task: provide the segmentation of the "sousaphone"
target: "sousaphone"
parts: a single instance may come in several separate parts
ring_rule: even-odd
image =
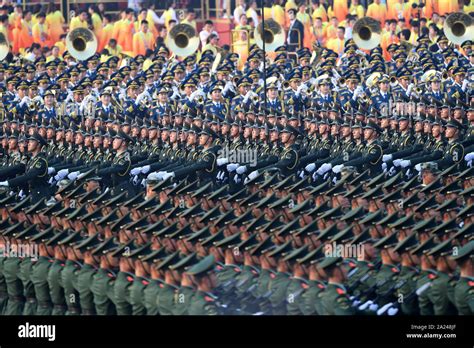
[[[66,41],[66,47],[71,56],[78,60],[82,61],[86,60],[96,53],[98,45],[97,39],[92,31],[86,28],[76,28],[71,31],[67,34]]]

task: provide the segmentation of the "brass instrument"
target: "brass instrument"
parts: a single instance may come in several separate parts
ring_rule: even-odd
[[[454,44],[460,45],[464,42],[468,40],[472,40],[474,36],[474,19],[468,14],[460,12],[451,14],[447,17],[444,23],[443,28],[444,33],[448,39]]]
[[[66,48],[70,53],[72,57],[81,61],[86,60],[96,53],[97,49],[98,43],[97,39],[92,31],[88,29],[84,28],[76,28],[69,32],[66,38]]]
[[[264,20],[264,23],[260,23],[254,31],[255,42],[259,48],[263,49],[265,43],[265,52],[273,52],[277,48],[283,45],[285,41],[285,34],[283,29],[281,25],[272,19]]]
[[[368,50],[372,49],[376,47],[380,44],[382,31],[380,22],[370,17],[363,17],[357,21],[354,25],[353,30],[353,38],[356,44],[359,48]]]
[[[391,75],[390,78],[390,82],[391,84],[395,84],[397,81],[397,77],[395,75]]]
[[[369,76],[366,80],[366,82],[365,82],[367,87],[370,88],[374,87],[379,79],[383,76],[382,75],[380,72],[375,72],[370,75]]]
[[[200,42],[199,38],[196,35],[196,31],[191,25],[187,24],[178,24],[171,29],[167,37],[166,43],[170,50],[174,55],[184,57],[191,55],[198,49]]]
[[[7,39],[3,33],[0,33],[0,61],[4,60],[8,54],[9,52],[9,44]]]

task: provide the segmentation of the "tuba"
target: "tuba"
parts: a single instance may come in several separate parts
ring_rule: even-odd
[[[470,15],[465,13],[458,12],[452,14],[447,17],[444,23],[443,28],[444,33],[449,40],[454,44],[459,45],[468,40],[472,40],[474,36],[474,23],[473,19]]]
[[[264,49],[265,46],[265,52],[273,52],[279,47],[283,45],[285,41],[285,34],[280,24],[278,24],[274,19],[269,19],[261,23],[255,28],[254,33],[255,42],[259,48]]]
[[[69,32],[66,38],[66,49],[70,52],[71,56],[78,60],[82,61],[86,60],[96,53],[97,49],[98,43],[97,39],[92,31],[88,29],[84,28],[76,28]]]
[[[370,50],[376,47],[380,44],[381,40],[381,35],[382,31],[380,22],[370,17],[364,17],[354,23],[353,32],[353,37],[354,41],[360,49]]]
[[[178,24],[173,27],[170,31],[168,36],[166,40],[166,44],[174,55],[184,57],[191,55],[198,49],[200,41],[196,35],[196,31],[191,25],[187,24]]]
[[[3,33],[0,33],[0,61],[4,60],[8,54],[9,52],[9,44],[7,39]]]

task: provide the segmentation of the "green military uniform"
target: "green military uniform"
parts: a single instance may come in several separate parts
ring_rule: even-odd
[[[66,311],[66,305],[64,288],[61,286],[62,271],[65,266],[65,262],[60,260],[55,259],[52,263],[48,271],[47,279],[48,283],[48,287],[50,292],[50,296],[53,306],[52,315],[64,315]]]
[[[132,308],[130,300],[130,288],[134,280],[135,276],[128,272],[119,272],[115,281],[114,286],[114,291],[115,303],[117,311],[117,315],[132,315]]]
[[[189,307],[191,303],[191,300],[195,290],[191,287],[187,286],[182,286],[176,291],[175,298],[175,303],[173,313],[173,315],[185,315],[189,314]]]
[[[460,277],[460,278],[455,286],[454,293],[454,301],[459,314],[460,315],[474,315],[474,277],[465,275]],[[470,241],[470,242],[463,246],[455,257],[453,257],[461,266],[465,263],[469,263],[472,265],[473,260],[472,260],[474,252],[474,241]]]
[[[4,261],[4,275],[7,288],[8,296],[9,300],[7,306],[5,310],[5,315],[20,315],[23,313],[24,303],[23,284],[19,278],[20,268],[20,259],[16,257],[7,257]]]
[[[37,315],[52,315],[52,304],[51,300],[49,287],[48,282],[48,276],[50,268],[53,262],[53,260],[43,256],[40,256],[37,262],[33,264],[32,268],[31,279],[32,283],[33,283],[36,296],[37,304]]]
[[[342,284],[336,283],[330,281],[324,290],[320,292],[318,296],[321,301],[321,315],[355,315],[355,309],[353,307],[346,289]],[[342,266],[342,257],[326,257],[323,261],[318,264],[319,267],[327,272],[334,267]]]
[[[145,307],[147,315],[158,315],[159,313],[157,302],[157,298],[160,292],[160,282],[156,280],[151,279],[144,280],[146,286],[143,291],[143,303]]]
[[[143,278],[139,277],[135,277],[134,281],[130,287],[130,303],[132,307],[132,315],[142,315],[146,314],[146,310],[144,302],[144,290],[147,285],[147,281]]]
[[[340,284],[329,283],[324,290],[319,293],[319,297],[321,302],[322,315],[355,315],[355,309],[354,309],[344,286]]]
[[[80,306],[79,295],[77,291],[75,286],[77,277],[76,272],[82,267],[79,263],[71,260],[67,260],[63,269],[61,273],[61,283],[64,290],[64,295],[66,300],[66,304],[67,308],[66,315],[76,315],[80,314]]]
[[[8,303],[8,297],[7,286],[4,274],[4,264],[5,258],[0,258],[0,315],[4,314],[6,308]]]
[[[91,291],[93,295],[93,299],[95,310],[97,315],[111,315],[116,314],[115,307],[113,301],[113,295],[114,283],[116,275],[113,271],[105,269],[100,268],[92,277]]]
[[[206,291],[197,290],[191,298],[190,303],[188,310],[188,315],[217,315],[218,313],[217,297],[211,293]],[[212,272],[215,266],[215,260],[213,255],[209,255],[203,259],[198,263],[189,269],[188,274],[195,277],[204,276]]]
[[[404,314],[409,315],[415,315],[419,313],[418,309],[419,309],[417,297],[415,293],[417,289],[416,285],[419,274],[419,270],[413,267],[402,266],[400,272],[398,276],[398,284],[396,285],[397,291],[397,295],[402,296],[401,309]]]
[[[325,290],[326,286],[323,282],[316,280],[309,280],[307,286],[306,284],[307,289],[301,294],[303,305],[303,307],[301,307],[303,315],[322,315],[324,311],[322,304],[321,299],[319,295],[321,292]]]
[[[33,265],[37,262],[28,257],[21,260],[20,264],[20,268],[19,277],[23,284],[23,288],[24,296],[26,299],[25,305],[23,311],[23,315],[35,315],[37,310],[37,303],[34,286],[31,280],[32,272]]]

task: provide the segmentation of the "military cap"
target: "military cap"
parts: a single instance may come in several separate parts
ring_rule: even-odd
[[[90,251],[96,248],[101,242],[99,238],[100,233],[97,233],[87,238],[74,246],[74,248],[79,250],[83,252],[84,251]]]
[[[450,238],[437,245],[431,249],[428,253],[428,255],[433,256],[452,256],[454,251],[452,243],[454,238]]]
[[[387,235],[376,242],[373,246],[378,249],[385,249],[393,247],[398,243],[397,237],[397,233],[396,232],[388,235]]]
[[[199,276],[204,275],[213,270],[215,266],[215,259],[213,255],[208,255],[210,256],[207,256],[198,263],[192,267],[187,271],[187,274],[195,276]]]
[[[409,252],[417,246],[418,246],[418,241],[416,237],[416,233],[412,233],[402,240],[395,246],[394,251],[401,253],[405,252]]]

